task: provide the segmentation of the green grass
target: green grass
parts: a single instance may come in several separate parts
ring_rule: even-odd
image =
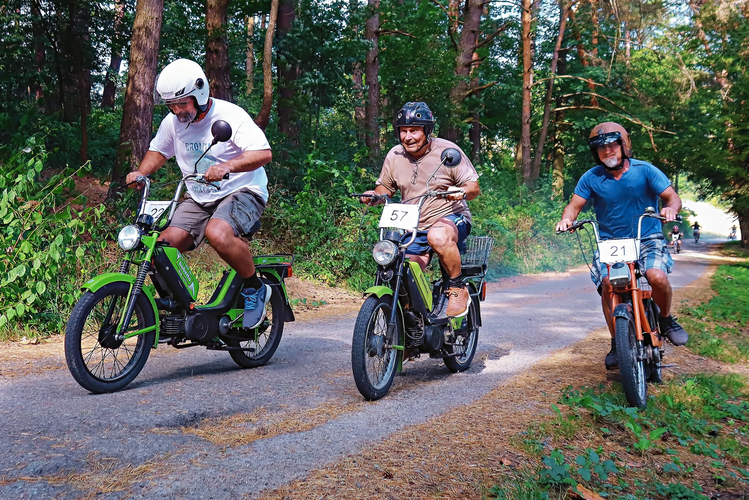
[[[749,383],[744,376],[730,373],[700,373],[678,376],[659,386],[651,386],[647,409],[639,410],[628,407],[620,385],[614,381],[595,387],[567,387],[557,405],[552,405],[552,416],[528,423],[528,430],[511,439],[510,443],[533,464],[513,470],[506,468],[495,478],[495,483],[486,489],[485,498],[503,499],[580,498],[571,490],[581,486],[608,499],[670,499],[749,498]],[[681,318],[691,337],[687,347],[698,354],[729,363],[743,363],[749,358],[749,264],[738,264],[718,267],[711,285],[716,294],[710,301],[690,309]]]

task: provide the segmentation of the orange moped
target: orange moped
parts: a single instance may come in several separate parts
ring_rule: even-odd
[[[610,283],[613,289],[611,309],[615,327],[615,342],[621,381],[627,401],[631,406],[643,408],[647,405],[647,382],[658,383],[662,382],[662,369],[671,365],[662,365],[666,345],[660,334],[658,321],[659,309],[652,297],[652,289],[638,263],[640,250],[642,218],[649,217],[665,221],[651,206],[638,219],[637,238],[601,239],[597,221],[591,219],[575,221],[566,231],[573,232],[587,225],[592,226],[597,248],[596,252],[601,264],[607,266]]]

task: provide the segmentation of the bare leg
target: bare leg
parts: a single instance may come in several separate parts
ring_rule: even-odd
[[[188,232],[183,229],[175,227],[169,227],[160,234],[159,241],[167,241],[173,247],[178,249],[182,253],[187,252],[193,245],[193,239],[189,232]]]
[[[670,315],[670,311],[672,298],[672,288],[668,279],[667,273],[659,269],[648,269],[646,272],[646,276],[652,288],[653,294],[653,298],[660,310],[660,315],[663,317],[667,317]]]
[[[441,219],[427,232],[427,241],[439,258],[442,265],[447,271],[450,278],[457,278],[461,272],[461,259],[457,244],[459,235],[457,227],[452,221],[445,219]]]
[[[242,239],[236,236],[232,227],[223,219],[210,219],[206,227],[206,236],[212,246],[223,260],[227,262],[242,278],[248,278],[255,273],[255,267],[252,255],[246,242]]]
[[[613,292],[608,276],[603,279],[602,286],[602,292],[601,297],[603,313],[612,339],[615,337],[615,330],[612,315],[611,304]]]

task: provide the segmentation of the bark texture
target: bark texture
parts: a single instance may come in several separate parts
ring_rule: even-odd
[[[153,92],[157,70],[157,61],[162,20],[163,0],[138,0],[136,10],[130,49],[129,67],[120,133],[117,161],[112,170],[112,181],[108,197],[113,196],[117,187],[121,186],[127,173],[137,166],[147,151],[151,136],[151,124],[153,113]]]
[[[273,94],[272,55],[273,41],[279,4],[279,0],[272,0],[268,23],[266,29],[265,44],[263,58],[263,78],[264,82],[263,89],[263,102],[260,111],[253,121],[263,130],[265,130],[269,122],[271,107],[272,109]]]
[[[230,64],[228,50],[228,43],[226,35],[227,15],[229,0],[206,0],[206,27],[207,31],[206,50],[206,65],[205,70],[210,86],[210,92],[213,97],[228,101],[233,101],[230,73]]]
[[[368,6],[371,14],[366,21],[365,36],[369,43],[369,49],[366,54],[365,71],[367,90],[366,117],[366,133],[365,142],[370,152],[370,159],[380,158],[380,129],[379,125],[380,103],[379,62],[379,26],[380,22],[379,13],[379,0],[368,0]]]

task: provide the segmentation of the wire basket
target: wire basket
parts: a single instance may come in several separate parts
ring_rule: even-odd
[[[462,255],[462,266],[483,266],[488,264],[488,260],[492,250],[495,238],[487,236],[479,236],[477,237],[468,237],[466,240],[466,253]]]

